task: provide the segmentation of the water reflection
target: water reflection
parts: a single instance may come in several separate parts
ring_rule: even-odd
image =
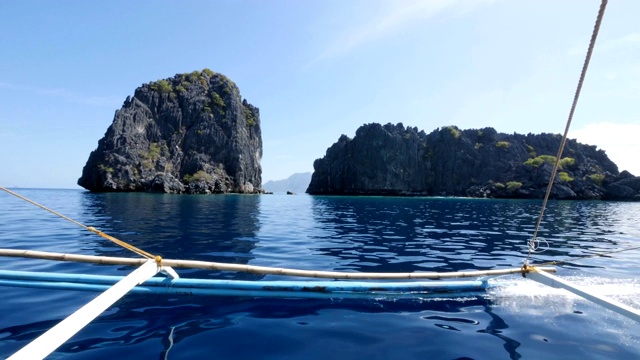
[[[92,225],[144,249],[168,257],[357,271],[406,271],[480,269],[520,265],[539,210],[539,201],[524,201],[406,198],[207,196],[182,196],[139,194],[95,194],[79,192],[63,204],[62,211],[88,225]],[[518,359],[522,354],[537,353],[540,343],[532,343],[531,335],[555,333],[572,345],[550,344],[546,353],[561,359],[567,354],[588,357],[590,349],[575,347],[574,343],[605,339],[599,343],[616,349],[615,358],[637,358],[637,347],[618,345],[619,333],[597,328],[611,319],[595,310],[576,321],[572,310],[549,312],[546,301],[539,316],[529,316],[523,322],[522,297],[518,297],[515,310],[504,306],[504,297],[494,301],[481,294],[470,299],[349,301],[192,297],[146,297],[131,294],[125,297],[58,351],[75,358],[117,357],[154,357],[165,355],[172,340],[174,345],[169,357],[198,358],[255,358],[261,355],[273,358],[330,358],[336,348],[345,359],[368,353],[371,358],[428,357],[449,352],[452,344],[466,344],[448,359],[466,355]],[[551,202],[540,235],[550,242],[551,249],[536,256],[536,260],[567,260],[596,251],[611,250],[637,243],[640,233],[640,204],[589,202]],[[13,301],[1,306],[0,357],[13,352],[87,301],[76,292],[10,290],[4,293]],[[1,239],[13,247],[130,257],[127,251],[69,225],[58,226],[60,221],[38,220],[38,214],[0,203]],[[623,277],[635,277],[633,267],[640,259],[627,254],[613,262],[604,259],[589,259],[588,266],[607,266],[600,274],[609,278],[617,266]],[[198,273],[179,271],[189,277],[212,277],[257,278],[253,275]],[[85,273],[94,269],[85,264],[65,264],[64,272]],[[544,322],[549,315],[571,320],[560,326]],[[286,343],[294,355],[282,356],[273,344]],[[569,330],[591,325],[594,336]],[[5,268],[24,268],[24,262],[3,262]],[[56,197],[35,192],[45,202]],[[63,201],[71,195],[55,193]]]
[[[413,198],[357,197],[313,197],[313,216],[319,227],[331,231],[331,235],[313,243],[319,253],[340,259],[341,268],[360,271],[452,271],[520,266],[526,254],[526,244],[532,235],[540,208],[539,201]],[[549,249],[539,254],[534,254],[534,261],[567,260],[596,252],[612,250],[621,247],[620,228],[629,231],[629,221],[614,211],[620,211],[620,205],[601,202],[550,202],[538,236],[548,242]]]
[[[595,335],[576,328],[587,324],[585,316],[578,312],[564,316],[560,327],[550,327],[545,316],[518,315],[512,316],[491,299],[481,296],[460,298],[371,300],[283,299],[264,299],[216,297],[198,298],[184,296],[172,298],[153,298],[129,294],[75,337],[60,347],[53,356],[68,356],[75,359],[92,359],[98,355],[117,354],[121,358],[161,358],[168,354],[170,358],[225,358],[244,359],[267,358],[416,358],[420,355],[427,355],[431,358],[500,358],[519,359],[528,356],[561,359],[570,354],[576,358],[590,358],[599,354],[607,358],[626,359],[638,356],[633,347],[626,348],[619,344],[620,338],[599,329],[592,330]],[[55,325],[62,318],[0,328],[0,356],[12,353]],[[287,348],[294,343],[295,353],[283,357],[282,349]],[[590,346],[580,343],[599,335]],[[615,348],[616,354],[602,351],[605,346]]]
[[[256,245],[256,235],[260,228],[259,219],[260,196],[247,195],[199,196],[180,196],[161,194],[120,193],[106,194],[83,193],[82,206],[84,210],[84,222],[153,254],[159,254],[166,258],[227,262],[240,264],[247,263],[254,257],[251,253]],[[116,256],[131,256],[129,252],[96,236],[85,237],[84,247],[99,255]]]
[[[507,353],[508,353],[511,360],[515,360],[519,359],[523,356],[516,351],[520,347],[521,343],[503,334],[502,332],[509,327],[503,319],[494,312],[491,306],[488,304],[484,306],[484,311],[490,316],[491,320],[485,329],[478,332],[486,333],[496,337],[505,342],[503,346]]]

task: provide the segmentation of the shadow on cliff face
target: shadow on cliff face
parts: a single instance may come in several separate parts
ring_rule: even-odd
[[[85,193],[82,200],[85,213],[83,216],[89,224],[111,235],[153,254],[159,254],[165,258],[198,260],[246,264],[254,257],[251,253],[255,246],[256,234],[260,227],[258,220],[260,197],[251,195],[188,196],[136,193]],[[114,244],[95,236],[86,237],[88,247],[93,248],[97,255],[130,257],[132,253]],[[254,279],[262,277],[256,275],[227,273],[219,273],[216,277],[228,277],[248,279]],[[188,273],[194,276],[195,270],[180,269],[180,273]],[[212,271],[198,270],[200,276],[204,276]]]

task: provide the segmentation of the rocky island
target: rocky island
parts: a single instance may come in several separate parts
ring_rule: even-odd
[[[132,97],[127,97],[121,109],[116,111],[113,122],[99,142],[96,150],[91,153],[78,181],[79,185],[93,192],[130,192],[134,191],[172,193],[261,193],[261,170],[262,144],[259,109],[241,98],[238,86],[225,76],[205,69],[145,84],[137,88]]]
[[[313,194],[356,195],[452,196],[504,198],[543,198],[562,137],[557,134],[509,134],[499,133],[492,128],[462,130],[454,126],[441,127],[428,134],[414,127],[404,127],[402,123],[382,125],[374,123],[361,126],[353,139],[343,135],[326,151],[326,155],[314,162],[314,172],[306,193]],[[568,140],[562,156],[551,195],[555,199],[640,200],[640,177],[636,177],[626,171],[619,172],[617,167],[604,152],[594,146],[581,144],[574,140]]]

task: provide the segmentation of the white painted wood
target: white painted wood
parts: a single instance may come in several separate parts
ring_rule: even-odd
[[[160,272],[168,277],[172,278],[173,279],[178,279],[179,277],[179,276],[176,271],[172,268],[168,266],[161,266],[160,268]]]
[[[592,291],[580,286],[572,284],[556,276],[550,274],[544,271],[531,271],[526,274],[526,277],[530,279],[551,287],[564,289],[585,299],[638,322],[640,322],[640,310],[638,310],[602,295],[593,293]]]
[[[8,360],[27,360],[42,359],[51,353],[122,297],[134,287],[152,277],[159,271],[159,268],[154,260],[149,260],[141,266],[100,295],[36,339],[8,358]]]

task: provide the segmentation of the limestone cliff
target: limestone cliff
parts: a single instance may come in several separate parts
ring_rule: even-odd
[[[315,160],[313,177],[306,192],[313,194],[396,195],[453,196],[512,198],[540,198],[544,195],[561,138],[558,134],[509,134],[499,133],[492,128],[462,130],[454,126],[443,127],[428,134],[415,128],[389,124],[383,125],[373,123],[359,127],[353,140],[344,135],[328,149],[324,158]],[[569,140],[561,158],[560,167],[551,196],[557,199],[611,199],[640,200],[640,177],[635,177],[627,172],[619,173],[616,165],[606,156],[605,152],[593,146],[581,144],[574,140]]]
[[[241,98],[239,90],[233,82],[223,75],[205,69],[187,74],[178,74],[174,77],[145,84],[135,90],[133,97],[127,97],[121,109],[116,111],[113,122],[90,156],[78,181],[79,185],[89,190],[99,192],[122,191],[137,191],[175,193],[261,193],[261,167],[262,145],[259,110]]]

